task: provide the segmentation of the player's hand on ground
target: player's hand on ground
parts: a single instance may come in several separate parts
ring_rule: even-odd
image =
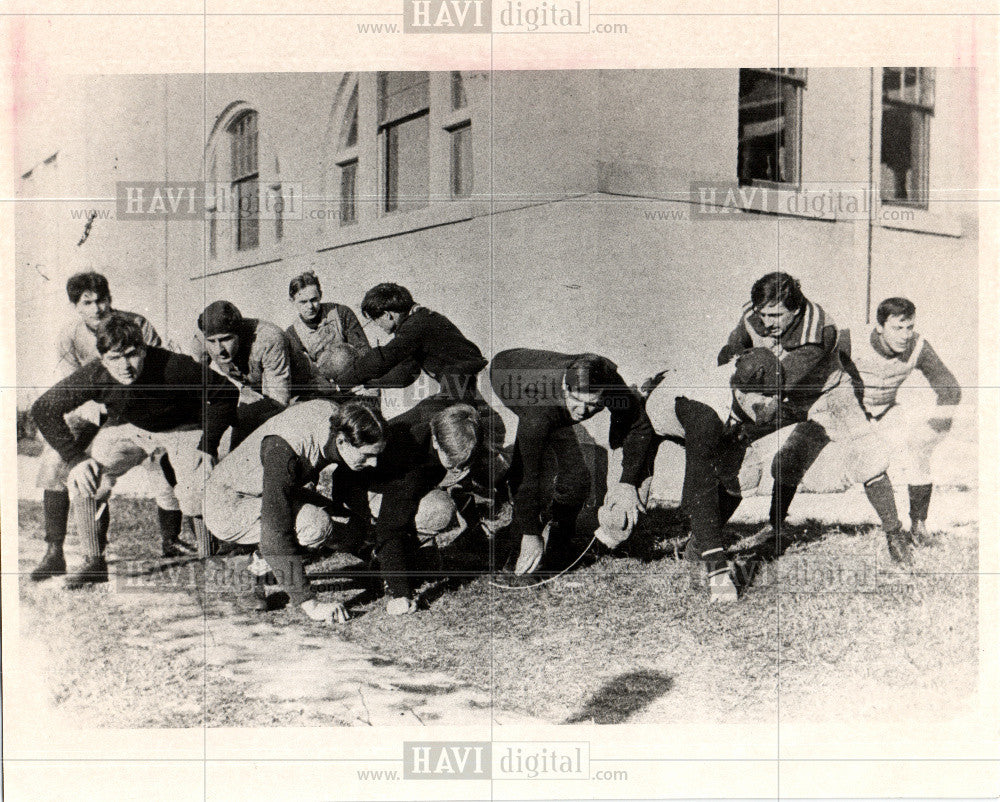
[[[541,536],[527,535],[522,537],[519,555],[514,570],[515,575],[521,576],[534,573],[540,564],[544,551],[544,542]]]
[[[388,600],[386,606],[386,611],[388,615],[397,616],[409,614],[416,612],[417,608],[416,600],[405,597],[393,597]]]
[[[67,482],[72,495],[87,496],[92,497],[96,495],[100,482],[102,470],[100,464],[91,457],[74,466],[69,472]]]
[[[315,599],[308,599],[300,605],[300,609],[311,619],[317,621],[325,623],[345,623],[350,617],[346,608],[341,602],[320,602]]]
[[[617,507],[625,514],[628,528],[632,528],[637,524],[640,513],[645,511],[645,505],[640,498],[637,488],[628,483],[620,482],[613,487],[609,494],[611,505]]]

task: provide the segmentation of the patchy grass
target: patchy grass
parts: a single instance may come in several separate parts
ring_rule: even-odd
[[[955,527],[918,555],[913,573],[892,572],[881,537],[870,527],[836,527],[813,520],[796,529],[797,539],[780,558],[744,567],[754,578],[740,603],[724,609],[710,606],[698,572],[672,558],[683,523],[673,514],[654,515],[626,550],[593,558],[585,565],[538,588],[508,589],[470,573],[423,587],[427,608],[412,616],[389,618],[362,577],[324,580],[321,595],[350,601],[353,618],[338,634],[376,652],[372,664],[438,670],[490,692],[496,704],[555,722],[683,721],[775,717],[779,691],[782,716],[859,716],[912,711],[915,703],[942,709],[975,690],[978,646],[977,534],[974,526]],[[287,610],[254,619],[230,595],[205,595],[191,588],[174,592],[66,592],[52,581],[35,585],[24,579],[21,588],[23,635],[49,647],[52,699],[66,711],[119,726],[250,726],[333,725],[346,723],[304,701],[297,705],[262,694],[248,696],[246,683],[256,681],[233,645],[300,643],[304,662],[314,655],[316,631]],[[116,499],[112,502],[112,559],[139,559],[155,556],[158,546],[153,505],[147,500]],[[43,549],[40,504],[21,502],[21,571],[28,572]],[[331,560],[325,567],[350,568],[348,561]],[[288,677],[288,695],[295,697],[295,676]]]

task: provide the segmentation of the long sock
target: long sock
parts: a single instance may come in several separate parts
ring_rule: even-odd
[[[204,523],[202,516],[191,516],[190,518],[196,541],[199,559],[206,559],[212,556],[212,537]]]
[[[157,515],[161,538],[164,542],[177,540],[181,532],[182,514],[180,510],[168,510],[157,506]]]
[[[908,488],[909,496],[909,509],[911,522],[916,521],[926,521],[928,513],[933,486],[932,484],[920,485],[914,485],[910,484]]]
[[[69,493],[65,490],[54,491],[46,489],[43,493],[43,503],[45,530],[45,540],[48,544],[62,546],[66,538],[68,517],[70,506]]]
[[[883,528],[887,532],[893,532],[901,529],[901,523],[898,516],[893,489],[888,477],[885,472],[865,483],[864,488],[869,501],[879,517]]]
[[[95,528],[99,550],[101,554],[105,553],[108,542],[108,534],[110,519],[110,510],[107,502],[105,502],[100,515],[97,519]]]
[[[91,496],[79,496],[73,501],[74,517],[78,532],[83,542],[87,560],[102,556],[102,551],[98,534],[98,523],[96,519],[97,505],[95,499]]]
[[[770,515],[770,521],[772,526],[777,530],[784,522],[788,512],[791,503],[797,490],[797,486],[780,484],[776,483],[772,492]]]

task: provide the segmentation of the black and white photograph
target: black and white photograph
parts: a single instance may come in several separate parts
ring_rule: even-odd
[[[3,641],[4,783],[11,799],[592,799],[988,797],[997,795],[997,466],[996,7],[935,16],[930,10],[711,10],[590,2],[401,0],[321,9],[106,9],[3,13],[8,58],[4,302]],[[831,34],[856,29],[860,41],[839,48]]]

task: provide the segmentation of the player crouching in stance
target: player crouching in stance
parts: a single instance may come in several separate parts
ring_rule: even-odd
[[[497,353],[489,368],[494,393],[518,418],[510,480],[513,499],[514,536],[520,536],[520,549],[513,571],[519,576],[536,574],[542,566],[548,571],[561,570],[581,556],[568,550],[576,528],[576,521],[590,493],[591,477],[573,427],[607,408],[611,415],[609,438],[611,448],[620,448],[641,406],[641,399],[622,379],[615,364],[605,357],[587,353],[572,355],[534,349],[515,349]],[[541,486],[542,465],[547,451],[553,452],[557,463],[550,524],[543,528]]]
[[[366,537],[370,516],[366,488],[356,475],[375,466],[386,445],[386,423],[371,405],[358,400],[340,404],[320,398],[297,404],[265,422],[219,463],[206,483],[205,521],[217,539],[238,544],[257,544],[264,563],[260,573],[271,572],[277,585],[260,607],[272,610],[287,602],[312,619],[326,621],[346,619],[346,611],[340,603],[318,603],[305,573],[306,554],[326,546],[353,553],[359,551]],[[325,498],[312,489],[322,470],[333,464],[333,498]]]
[[[899,442],[896,433],[901,431],[904,438],[902,460],[908,482],[910,527],[909,538],[912,545],[922,546],[930,544],[926,523],[932,489],[930,462],[934,450],[952,427],[951,408],[961,401],[961,392],[954,377],[927,341],[914,331],[915,305],[905,298],[893,297],[883,301],[876,310],[876,327],[858,326],[841,332],[840,349],[865,413],[884,442]],[[823,431],[801,427],[779,452],[779,459],[786,465],[785,474],[790,476],[803,475],[827,443]],[[914,370],[921,371],[937,396],[937,405],[929,408],[918,405],[899,405],[898,390]]]
[[[133,319],[113,314],[98,326],[96,345],[100,358],[84,365],[44,393],[31,408],[40,433],[70,467],[68,482],[76,523],[87,548],[83,569],[66,580],[68,589],[109,580],[105,555],[106,537],[96,524],[99,506],[106,499],[115,480],[136,464],[136,452],[151,456],[159,448],[165,449],[175,476],[177,498],[182,513],[191,517],[202,557],[210,552],[210,540],[201,517],[205,478],[213,465],[220,437],[235,419],[238,393],[234,386],[213,372],[206,372],[191,358],[145,344],[141,328]],[[90,401],[105,405],[109,418],[94,437],[88,457],[84,444],[73,436],[64,416]]]
[[[916,307],[909,299],[895,297],[884,300],[876,310],[876,327],[851,343],[849,331],[845,348],[861,380],[864,410],[880,431],[889,432],[901,425],[906,431],[906,451],[911,543],[918,546],[928,545],[929,539],[926,524],[932,490],[930,464],[931,454],[952,427],[951,410],[940,408],[956,406],[961,400],[961,391],[955,378],[928,342],[914,330]],[[910,410],[898,404],[898,389],[915,369],[923,373],[937,396],[937,406],[931,410],[921,408]]]
[[[446,547],[470,527],[482,526],[491,532],[497,526],[496,500],[502,499],[503,480],[508,466],[502,455],[487,446],[483,422],[479,412],[471,404],[457,403],[435,412],[429,405],[419,405],[390,421],[389,445],[385,453],[392,456],[376,470],[378,478],[370,488],[382,494],[375,530],[375,548],[388,596],[387,611],[391,614],[404,614],[416,611],[411,578],[406,569],[411,560],[415,534],[417,543],[434,549]]]
[[[748,540],[758,543],[777,539],[789,507],[807,463],[803,457],[817,438],[843,443],[853,478],[863,484],[867,498],[880,520],[893,562],[909,563],[909,542],[897,514],[892,485],[887,475],[888,463],[875,432],[859,403],[850,380],[843,369],[836,326],[822,308],[805,297],[796,278],[779,272],[765,275],[752,286],[750,303],[745,306],[741,319],[718,356],[720,366],[752,347],[766,347],[780,358],[783,377],[782,393],[771,401],[770,423],[744,428],[751,442],[788,425],[796,425],[771,465],[774,482],[769,525]]]
[[[161,346],[161,339],[153,327],[141,315],[114,309],[108,281],[104,275],[94,272],[82,272],[70,277],[66,285],[67,295],[77,314],[77,319],[62,332],[58,345],[58,379],[64,378],[88,362],[99,357],[96,347],[96,331],[100,323],[115,313],[133,319],[140,326],[146,346]],[[70,504],[67,482],[69,467],[51,446],[46,445],[41,458],[36,483],[43,491],[46,554],[29,576],[35,582],[67,573],[63,547],[66,535]],[[137,456],[137,465],[144,463],[149,468],[148,477],[154,488],[164,557],[182,556],[185,544],[180,541],[181,516],[174,493],[162,470],[162,459],[151,463],[141,451]],[[95,404],[89,404],[67,415],[64,419],[81,447],[87,448],[99,428],[103,411]],[[109,508],[105,506],[97,524],[100,536],[105,536],[109,522]]]
[[[682,443],[685,450],[685,470],[681,504],[691,518],[691,536],[684,558],[703,563],[707,575],[711,602],[732,602],[739,598],[727,558],[723,528],[741,502],[740,469],[749,443],[744,432],[746,426],[765,425],[774,408],[773,401],[781,385],[781,364],[768,349],[754,348],[739,356],[732,376],[717,389],[708,386],[699,393],[700,399],[691,398],[661,374],[654,378],[641,414],[635,420],[624,445],[622,481],[610,491],[598,515],[601,525],[596,536],[612,549],[628,538],[645,503],[638,491],[652,471],[657,449],[664,439]]]

